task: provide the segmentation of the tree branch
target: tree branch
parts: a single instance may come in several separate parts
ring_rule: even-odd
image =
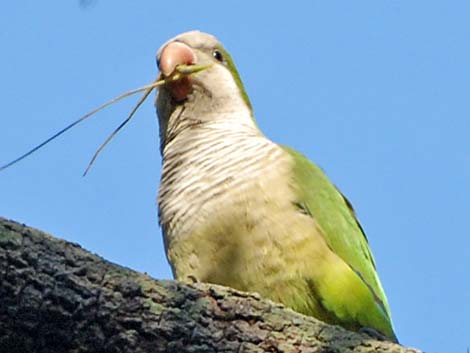
[[[148,276],[109,262],[83,249],[78,245],[55,238],[40,231],[0,218],[0,352],[18,353],[103,352],[143,353],[164,352],[375,352],[420,353],[396,344],[374,340],[370,337],[325,324],[313,318],[304,316],[252,294],[214,285],[202,284],[186,284],[175,281],[157,281]]]

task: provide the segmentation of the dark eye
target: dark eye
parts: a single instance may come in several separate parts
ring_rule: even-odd
[[[224,62],[224,58],[222,53],[217,49],[214,49],[212,53],[213,57],[218,61],[220,62]]]

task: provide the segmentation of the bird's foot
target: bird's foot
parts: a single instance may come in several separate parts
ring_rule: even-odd
[[[184,282],[189,284],[193,284],[200,283],[200,281],[196,276],[192,275],[187,275],[184,281]]]

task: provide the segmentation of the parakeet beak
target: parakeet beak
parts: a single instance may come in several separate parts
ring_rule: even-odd
[[[186,70],[190,70],[191,65],[195,65],[195,69],[197,66],[197,58],[193,50],[186,44],[179,42],[169,42],[160,52],[158,63],[159,69],[163,78],[167,78],[178,73],[176,69],[178,65],[187,65]],[[190,75],[185,75],[180,79],[169,83],[168,86],[171,94],[175,100],[180,101],[186,99],[192,88],[192,81]]]

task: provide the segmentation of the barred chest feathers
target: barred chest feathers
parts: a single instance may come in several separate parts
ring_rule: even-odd
[[[208,272],[212,265],[206,262],[213,259],[215,263],[224,259],[233,258],[235,252],[245,246],[258,246],[266,240],[256,234],[256,228],[261,225],[265,228],[268,217],[266,203],[285,198],[279,197],[278,193],[287,193],[281,185],[277,186],[276,180],[284,180],[287,162],[281,148],[266,138],[258,130],[241,125],[231,126],[230,121],[210,123],[184,130],[163,149],[163,164],[161,181],[158,199],[160,221],[164,234],[166,248],[175,276],[180,279],[194,275],[198,280],[222,283],[231,280]]]

